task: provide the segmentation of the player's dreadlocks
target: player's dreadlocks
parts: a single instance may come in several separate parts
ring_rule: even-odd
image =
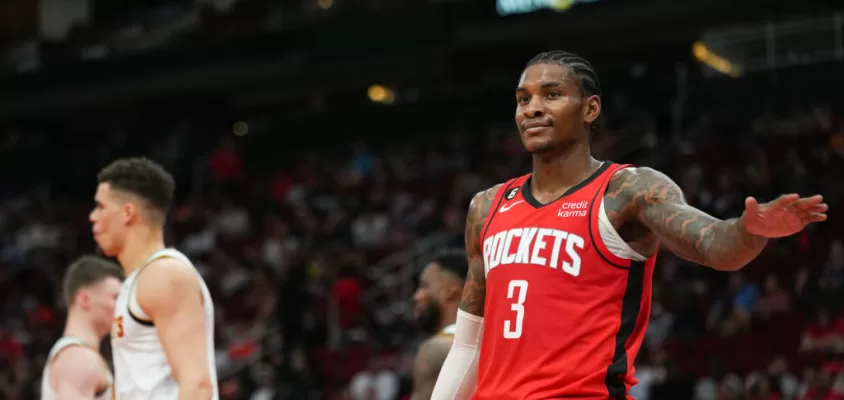
[[[574,77],[583,95],[588,96],[596,95],[601,98],[602,92],[599,79],[591,64],[585,59],[573,53],[558,50],[539,53],[535,56],[527,63],[526,68],[538,64],[556,64],[566,66]],[[599,126],[600,116],[599,119],[591,124],[591,131],[597,130]]]

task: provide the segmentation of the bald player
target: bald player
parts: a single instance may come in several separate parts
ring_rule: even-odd
[[[452,345],[457,311],[468,267],[468,262],[464,250],[451,250],[440,253],[426,266],[421,275],[418,290],[414,293],[415,311],[415,318],[421,330],[433,335],[422,343],[414,361],[413,372],[413,387],[412,400],[429,400],[441,368]]]
[[[105,361],[99,353],[100,344],[105,335],[109,333],[116,301],[124,275],[123,269],[117,264],[95,256],[83,256],[70,265],[64,277],[63,286],[64,299],[68,308],[68,312],[63,336],[56,341],[48,356],[42,375],[41,400],[108,400],[113,398],[112,387],[113,378]]]

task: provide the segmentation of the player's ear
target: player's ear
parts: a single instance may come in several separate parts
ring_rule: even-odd
[[[88,309],[90,306],[91,298],[90,300],[90,295],[87,290],[83,289],[78,292],[75,301],[77,303],[81,306],[82,309]]]
[[[601,109],[602,109],[600,97],[596,95],[592,95],[584,99],[582,109],[582,116],[585,123],[590,125],[598,119],[601,113]]]
[[[134,202],[129,201],[124,204],[122,210],[122,216],[125,224],[129,224],[137,218],[140,211],[138,207]]]

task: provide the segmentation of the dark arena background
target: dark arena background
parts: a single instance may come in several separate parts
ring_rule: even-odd
[[[37,400],[44,359],[65,322],[59,286],[68,262],[94,248],[88,221],[98,170],[114,158],[144,154],[168,167],[178,182],[177,204],[167,228],[168,242],[193,258],[217,301],[217,363],[222,399],[323,399],[388,400],[408,398],[412,358],[421,337],[412,322],[412,298],[418,274],[432,251],[447,245],[462,246],[465,212],[473,193],[530,170],[530,157],[522,148],[513,121],[513,91],[524,64],[539,51],[564,48],[592,60],[602,80],[604,129],[591,140],[596,157],[650,166],[665,172],[681,186],[691,204],[719,217],[740,215],[748,194],[766,201],[781,193],[823,194],[830,207],[829,220],[795,236],[773,241],[758,259],[739,272],[725,273],[690,264],[662,251],[654,278],[653,310],[643,349],[636,361],[639,383],[630,393],[639,400],[831,400],[844,398],[844,220],[840,211],[844,206],[844,7],[839,2],[767,0],[379,0],[3,0],[0,11],[0,399]]]

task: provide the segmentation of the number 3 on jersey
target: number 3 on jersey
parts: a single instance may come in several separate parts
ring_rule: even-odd
[[[511,280],[508,285],[508,291],[507,295],[508,299],[515,299],[511,305],[511,310],[515,312],[515,323],[510,320],[504,320],[504,338],[509,339],[516,339],[521,337],[522,333],[524,314],[525,310],[524,305],[528,288],[528,282],[525,280]]]

